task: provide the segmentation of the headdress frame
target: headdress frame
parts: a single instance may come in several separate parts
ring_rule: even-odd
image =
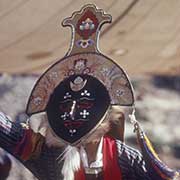
[[[27,104],[26,113],[30,115],[46,111],[46,107],[50,97],[54,90],[63,80],[71,75],[76,74],[88,74],[98,79],[107,89],[109,93],[111,100],[111,105],[128,106],[134,106],[134,97],[133,88],[125,71],[116,63],[111,59],[104,55],[94,52],[89,52],[85,53],[81,53],[75,54],[65,57],[58,61],[45,71],[40,77],[33,88],[29,99]]]

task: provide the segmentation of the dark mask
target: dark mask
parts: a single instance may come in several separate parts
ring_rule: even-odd
[[[110,104],[110,99],[108,91],[105,87],[100,81],[93,77],[89,75],[72,75],[60,83],[56,88],[50,98],[49,102],[47,106],[47,113],[49,122],[51,127],[55,134],[69,143],[73,143],[80,139],[89,133],[101,121],[107,110]]]

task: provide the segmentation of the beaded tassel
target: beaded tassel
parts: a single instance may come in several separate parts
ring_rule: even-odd
[[[138,142],[140,146],[142,153],[146,166],[148,173],[149,173],[154,176],[153,180],[172,180],[177,178],[180,174],[179,172],[171,169],[160,160],[152,145],[150,141],[144,132],[141,128],[139,123],[136,119],[135,114],[135,110],[132,111],[134,112],[130,115],[129,116],[132,124],[134,124],[134,131],[136,132],[137,136]]]

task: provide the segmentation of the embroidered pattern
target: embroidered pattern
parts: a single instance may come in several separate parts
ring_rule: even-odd
[[[117,89],[116,94],[118,97],[122,95],[123,95],[124,91],[123,93],[123,90],[118,90]]]
[[[67,91],[64,97],[64,99],[71,98],[71,94],[68,92]]]
[[[40,97],[35,97],[33,100],[34,104],[37,106],[41,104],[42,102],[42,98]]]
[[[92,11],[89,10],[85,12],[83,16],[79,19],[77,24],[76,26],[76,30],[79,35],[84,39],[88,39],[93,33],[95,33],[97,28],[99,24],[98,20],[95,15]]]
[[[67,117],[69,117],[69,113],[65,112],[63,113],[65,114],[61,115],[61,118],[63,118],[63,120],[67,120]]]
[[[74,134],[74,132],[75,134],[77,130],[75,129],[70,129],[69,132],[71,135],[72,137]]]
[[[82,90],[85,86],[87,82],[86,78],[84,81],[83,79],[83,77],[82,79],[79,75],[74,81],[75,82],[70,82],[70,84],[71,90],[76,92]]]
[[[86,68],[87,64],[87,59],[80,59],[82,58],[75,60],[74,63],[74,68],[76,71],[80,71]]]
[[[28,113],[35,113],[44,110],[46,106],[52,92],[59,83],[63,80],[71,75],[82,74],[86,74],[91,75],[101,81],[106,87],[111,97],[111,104],[127,105],[131,105],[134,101],[132,89],[129,81],[124,71],[120,68],[114,63],[103,56],[98,54],[84,53],[65,58],[62,62],[62,60],[57,63],[46,72],[38,82],[32,93],[28,107]],[[53,80],[49,77],[54,71],[59,73],[57,74],[53,74],[58,76],[58,78],[53,78]],[[68,93],[64,98],[68,98]],[[121,90],[122,92],[118,91]],[[82,84],[81,87],[82,89]]]
[[[89,113],[85,108],[81,113],[80,111],[80,114],[85,120],[89,114]]]
[[[76,45],[77,47],[86,48],[93,45],[94,43],[95,42],[91,39],[83,40],[85,39],[81,39],[77,41],[76,40]]]
[[[81,94],[81,96],[90,96],[90,92],[89,94],[88,90],[84,90]]]

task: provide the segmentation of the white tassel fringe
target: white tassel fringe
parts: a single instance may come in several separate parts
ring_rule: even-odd
[[[62,180],[74,180],[74,173],[80,169],[80,154],[78,148],[68,145],[65,150],[64,156],[63,156],[62,160],[64,160],[64,164],[63,165],[62,171],[61,171],[64,177],[64,179]]]

